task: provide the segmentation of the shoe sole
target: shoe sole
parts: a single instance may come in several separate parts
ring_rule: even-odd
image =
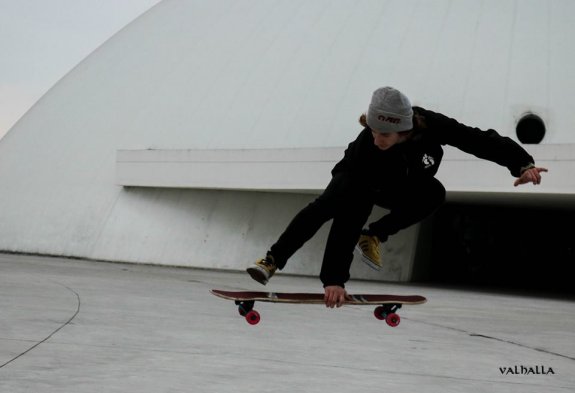
[[[381,265],[377,264],[373,261],[365,254],[364,254],[362,249],[361,249],[357,244],[355,248],[361,256],[361,260],[367,265],[371,268],[376,271],[381,271],[382,267]]]
[[[251,278],[263,285],[266,285],[269,281],[263,272],[257,268],[253,267],[251,267],[246,269],[247,273],[251,276]]]

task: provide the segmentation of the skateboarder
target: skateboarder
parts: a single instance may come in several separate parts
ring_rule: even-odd
[[[527,183],[540,184],[541,174],[548,170],[535,166],[533,158],[519,144],[491,129],[485,131],[464,125],[449,117],[420,107],[413,107],[406,96],[391,86],[375,90],[366,114],[362,114],[359,121],[364,128],[356,139],[348,145],[343,157],[332,170],[332,179],[322,194],[297,214],[265,256],[247,269],[252,278],[265,285],[277,270],[284,268],[289,258],[329,220],[333,219],[325,250],[320,276],[324,286],[326,307],[340,306],[347,295],[345,289],[356,243],[364,258],[378,269],[382,264],[379,251],[380,244],[399,231],[421,221],[435,211],[445,200],[445,188],[435,177],[443,155],[442,145],[451,145],[463,151],[506,167],[516,179],[515,186]],[[389,214],[363,228],[374,205],[389,209]]]

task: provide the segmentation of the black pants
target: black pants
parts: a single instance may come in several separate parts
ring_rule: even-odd
[[[383,243],[391,235],[420,221],[437,209],[445,199],[445,190],[442,184],[433,177],[414,180],[407,179],[402,185],[395,185],[375,190],[370,190],[350,172],[336,173],[322,194],[298,213],[269,251],[280,269],[286,266],[287,260],[329,220],[333,219],[324,254],[320,277],[324,285],[343,285],[349,278],[349,270],[353,257],[353,251],[374,204],[390,210],[388,214],[368,226],[368,233],[377,236]]]

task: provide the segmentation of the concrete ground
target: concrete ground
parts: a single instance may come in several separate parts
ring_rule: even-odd
[[[400,312],[402,323],[394,329],[373,318],[373,306],[348,306],[334,310],[317,305],[255,304],[263,319],[257,326],[250,326],[239,316],[233,303],[210,295],[210,288],[263,289],[242,273],[129,265],[29,256],[0,254],[0,392],[29,392],[124,392],[290,392],[522,392],[575,392],[575,300],[556,297],[532,296],[404,284],[349,282],[349,292],[412,294],[421,294],[429,298],[425,305],[405,306]],[[322,291],[319,279],[277,275],[266,288],[275,291]]]

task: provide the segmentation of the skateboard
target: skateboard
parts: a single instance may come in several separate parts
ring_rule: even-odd
[[[320,293],[290,293],[268,292],[240,291],[229,291],[213,289],[210,292],[214,295],[227,300],[233,300],[238,307],[239,314],[244,317],[251,326],[259,323],[261,318],[260,314],[253,308],[256,301],[264,302],[279,303],[320,304],[325,304],[324,299],[324,294]],[[427,300],[425,297],[417,295],[409,296],[401,295],[379,294],[354,294],[343,303],[349,305],[377,305],[374,311],[374,316],[379,320],[385,320],[388,325],[392,327],[398,326],[401,320],[397,312],[403,305],[411,305],[424,304]]]

